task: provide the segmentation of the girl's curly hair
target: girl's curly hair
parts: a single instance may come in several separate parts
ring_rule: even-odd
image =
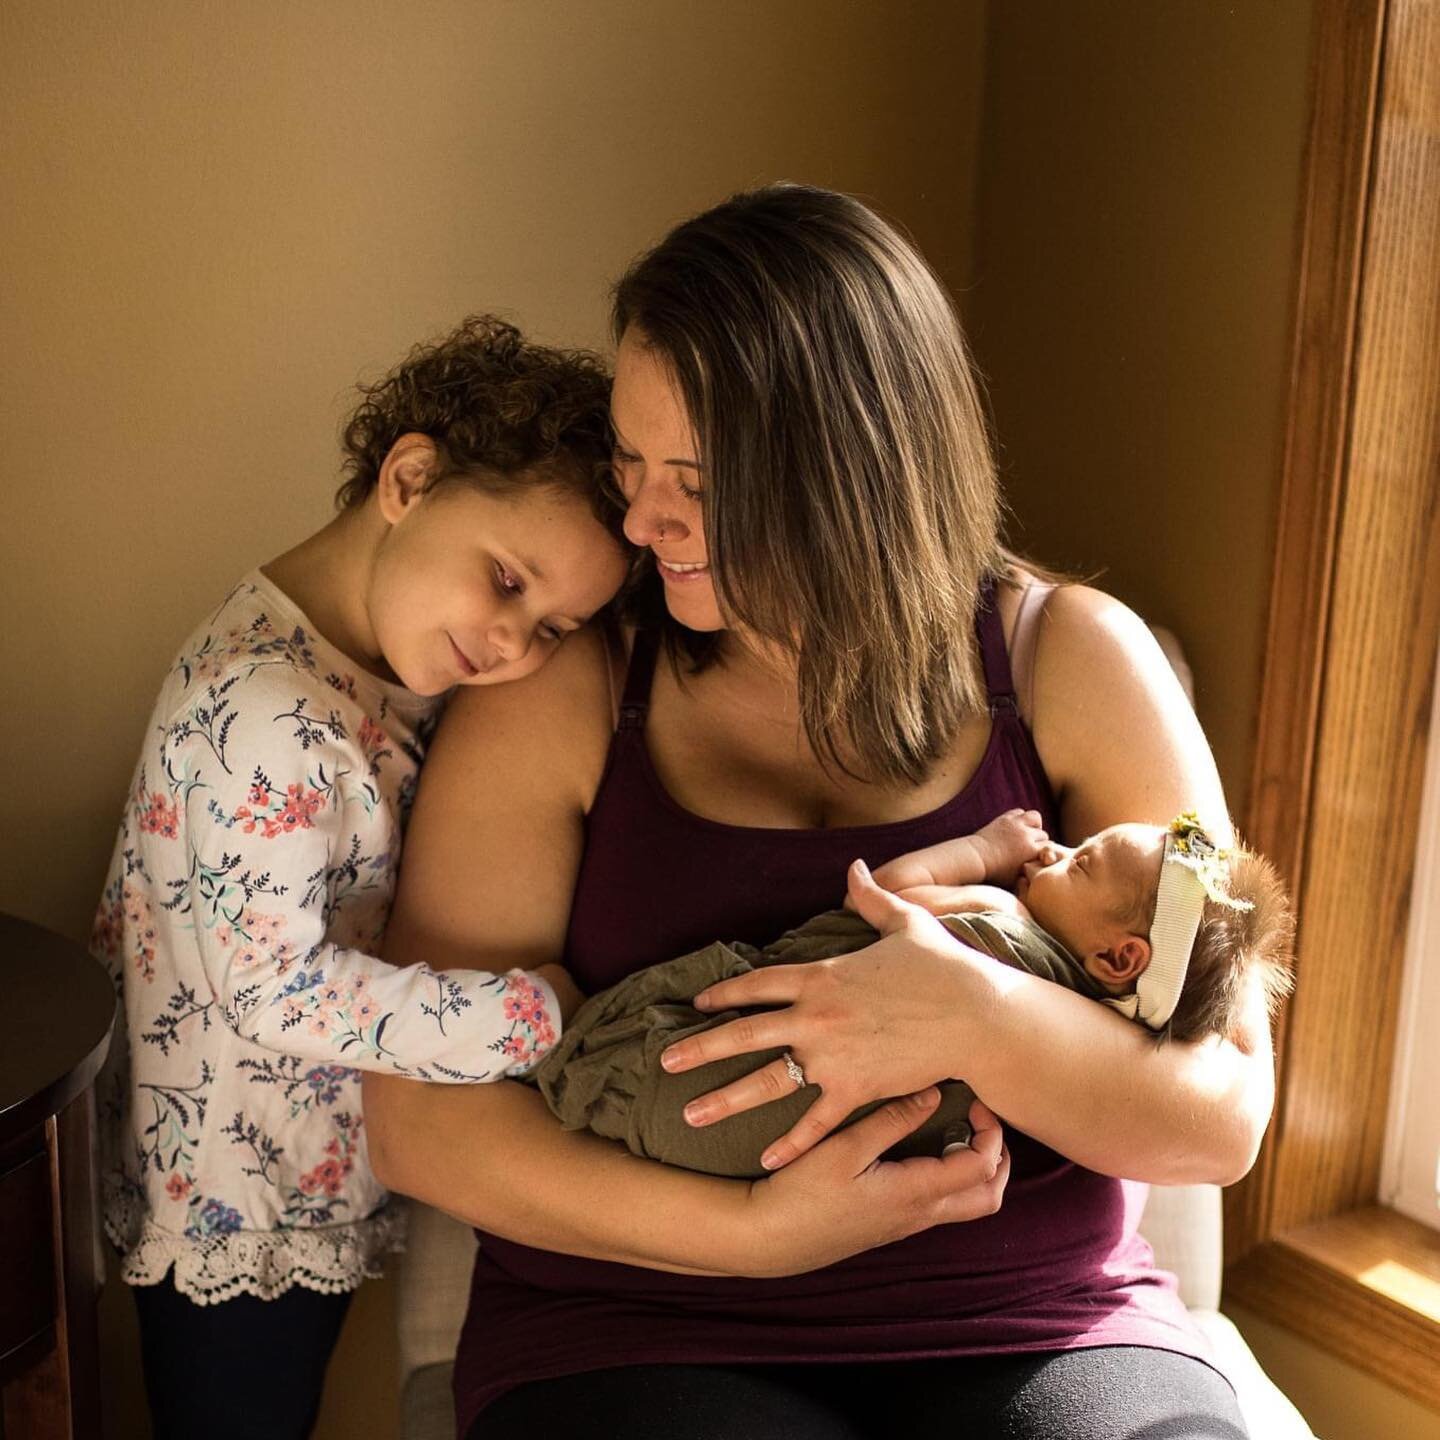
[[[342,429],[345,479],[335,496],[339,507],[360,505],[376,486],[383,461],[396,440],[408,433],[424,434],[436,443],[441,467],[430,484],[458,475],[499,488],[538,482],[589,498],[595,515],[618,537],[623,510],[611,479],[610,378],[600,359],[587,351],[556,349],[527,343],[514,326],[491,315],[472,315],[435,344],[419,345],[381,381],[360,388],[363,399]]]

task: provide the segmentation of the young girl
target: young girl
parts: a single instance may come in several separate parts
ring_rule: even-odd
[[[534,672],[617,591],[628,565],[606,489],[608,378],[594,358],[527,345],[512,326],[481,316],[411,356],[365,395],[344,432],[347,473],[337,518],[315,535],[244,578],[180,648],[150,720],[96,922],[93,947],[122,988],[126,1023],[103,1088],[105,1223],[139,1307],[144,1364],[156,1435],[307,1435],[349,1295],[400,1239],[397,1217],[367,1164],[359,1070],[466,1084],[523,1074],[548,1051],[577,992],[559,967],[447,973],[377,961],[400,858],[401,831],[441,695],[455,685],[496,685]]]

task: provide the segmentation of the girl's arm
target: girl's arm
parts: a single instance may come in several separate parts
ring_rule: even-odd
[[[811,1269],[937,1223],[971,1218],[997,1209],[1007,1172],[995,1119],[980,1107],[975,1156],[875,1164],[876,1156],[928,1114],[937,1097],[897,1102],[866,1132],[858,1125],[829,1142],[783,1177],[754,1183],[713,1179],[638,1159],[610,1142],[560,1128],[538,1094],[514,1084],[444,1088],[366,1073],[364,1091],[370,1161],[383,1182],[502,1236],[566,1253],[684,1272],[765,1275]],[[428,757],[407,839],[400,886],[386,939],[386,954],[399,962],[423,955],[448,968],[492,965],[498,957],[533,965],[560,957],[582,848],[583,822],[603,768],[610,735],[606,653],[595,633],[574,636],[542,671],[522,682],[460,692],[450,706]]]
[[[725,1055],[772,1047],[790,1048],[823,1094],[777,1147],[783,1160],[803,1153],[861,1102],[951,1075],[960,1075],[1011,1124],[1094,1170],[1162,1183],[1237,1180],[1251,1167],[1273,1100],[1273,1059],[1265,1003],[1257,985],[1240,1044],[1217,1039],[1157,1047],[1144,1029],[1091,1001],[961,946],[917,907],[896,906],[884,919],[885,938],[865,951],[814,965],[770,968],[720,984],[696,999],[703,1008],[783,1006],[689,1038],[666,1052],[666,1067],[683,1070]],[[1208,744],[1171,669],[1143,624],[1119,602],[1085,587],[1065,587],[1053,596],[1036,661],[1033,735],[1060,801],[1066,836],[1073,839],[1126,819],[1166,824],[1180,810],[1195,809],[1222,844],[1231,828]],[[706,1098],[709,1122],[767,1099],[764,1070]]]
[[[562,1018],[553,983],[565,988],[563,973],[524,973],[513,956],[494,955],[492,973],[469,970],[446,973],[421,949],[403,967],[386,963],[365,949],[337,944],[328,935],[350,905],[372,903],[371,887],[389,882],[392,831],[376,821],[378,805],[368,757],[356,737],[363,721],[355,711],[331,709],[325,726],[296,726],[296,689],[308,679],[287,665],[242,670],[223,685],[228,713],[220,749],[208,753],[192,742],[185,710],[168,729],[162,761],[185,814],[173,842],[188,848],[188,883],[166,906],[184,905],[198,953],[214,994],[218,1016],[242,1038],[287,1055],[453,1083],[486,1081],[524,1074],[552,1047]]]

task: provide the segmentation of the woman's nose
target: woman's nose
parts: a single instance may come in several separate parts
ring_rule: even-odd
[[[662,537],[674,540],[682,540],[688,536],[688,526],[676,516],[674,507],[665,505],[664,496],[653,483],[645,482],[635,492],[626,511],[623,528],[627,539],[636,546],[647,547],[657,543]]]

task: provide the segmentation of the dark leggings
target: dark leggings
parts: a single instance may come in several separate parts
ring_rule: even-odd
[[[1245,1440],[1247,1432],[1230,1385],[1204,1362],[1170,1352],[1138,1347],[1104,1347],[1038,1354],[853,1364],[746,1366],[647,1365],[603,1370],[526,1384],[499,1397],[477,1420],[465,1440],[510,1440],[542,1423],[545,1431],[577,1440],[595,1436],[626,1440],[886,1440],[906,1434],[937,1440]]]
[[[202,1307],[180,1294],[169,1278],[157,1285],[132,1287],[139,1315],[143,1368],[155,1440],[255,1440],[305,1440],[312,1430],[320,1404],[326,1368],[352,1295],[323,1295],[296,1287],[271,1302],[244,1295]]]

